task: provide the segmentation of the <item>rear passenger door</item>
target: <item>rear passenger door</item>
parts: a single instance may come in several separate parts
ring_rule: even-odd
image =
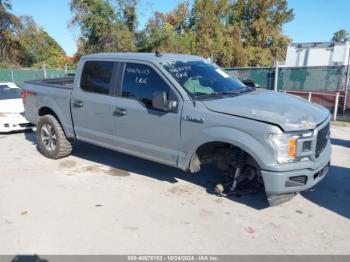
[[[113,123],[113,112],[112,105],[114,102],[112,95],[115,84],[115,80],[118,63],[111,61],[86,61],[83,66],[79,87],[75,87],[72,92],[71,99],[71,108],[75,132],[78,139],[95,144],[106,146],[111,146],[115,145],[115,137]]]
[[[122,151],[145,158],[170,165],[176,166],[179,152],[180,134],[180,120],[181,116],[182,100],[180,96],[170,83],[155,66],[150,64],[136,63],[121,63],[121,72],[120,87],[114,105],[116,133],[119,147]],[[169,112],[165,112],[157,110],[152,107],[152,94],[156,91],[165,91],[168,95],[169,99],[177,101],[177,108]]]

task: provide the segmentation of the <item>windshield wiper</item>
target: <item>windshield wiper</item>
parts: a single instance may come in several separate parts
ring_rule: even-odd
[[[229,91],[217,92],[213,94],[222,95],[237,95],[241,93],[241,92],[240,90],[237,90],[233,91]]]
[[[204,99],[210,98],[214,98],[223,97],[227,95],[238,95],[242,92],[238,91],[232,91],[228,92],[215,92],[207,94],[200,94],[194,95],[195,98]]]

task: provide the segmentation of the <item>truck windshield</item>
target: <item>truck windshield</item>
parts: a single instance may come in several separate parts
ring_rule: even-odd
[[[251,90],[238,80],[227,73],[215,64],[202,60],[204,61],[177,61],[162,63],[163,68],[172,75],[177,82],[194,98],[201,98],[214,97],[226,95],[236,95]]]
[[[20,88],[14,88],[4,87],[0,87],[0,100],[12,99],[16,99],[21,98],[21,93]]]

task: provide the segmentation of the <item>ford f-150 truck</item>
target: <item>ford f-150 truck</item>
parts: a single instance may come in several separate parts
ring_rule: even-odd
[[[26,118],[37,127],[37,145],[40,152],[47,157],[57,159],[71,155],[73,140],[79,140],[192,172],[197,172],[205,163],[214,162],[222,170],[225,178],[215,188],[218,193],[225,194],[236,191],[240,183],[247,182],[263,186],[271,204],[277,203],[285,196],[311,188],[323,178],[328,170],[331,155],[330,134],[330,114],[328,110],[301,98],[271,91],[255,88],[251,81],[243,83],[206,59],[191,55],[148,53],[103,53],[83,56],[80,61],[74,77],[59,78],[25,82],[22,94]]]

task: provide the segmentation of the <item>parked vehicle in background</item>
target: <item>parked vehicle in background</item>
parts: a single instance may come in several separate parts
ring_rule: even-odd
[[[17,89],[19,88],[15,83],[11,82],[4,82],[0,81],[0,89],[5,88],[17,88]]]
[[[23,95],[27,119],[37,126],[37,140],[39,151],[45,156],[55,159],[65,157],[71,153],[73,140],[80,140],[192,172],[197,172],[206,163],[215,162],[224,174],[215,188],[218,194],[232,194],[242,189],[241,185],[248,185],[254,189],[263,185],[271,205],[275,204],[296,193],[313,187],[327,174],[331,153],[329,135],[330,113],[324,108],[299,98],[276,92],[259,89],[244,84],[228,74],[218,66],[200,57],[190,55],[126,53],[121,54],[106,53],[81,57],[74,81],[72,77],[25,82]]]
[[[19,131],[29,129],[34,126],[26,120],[24,116],[24,108],[21,97],[21,89],[13,83],[9,82],[0,82],[0,133],[6,133],[14,131]]]

